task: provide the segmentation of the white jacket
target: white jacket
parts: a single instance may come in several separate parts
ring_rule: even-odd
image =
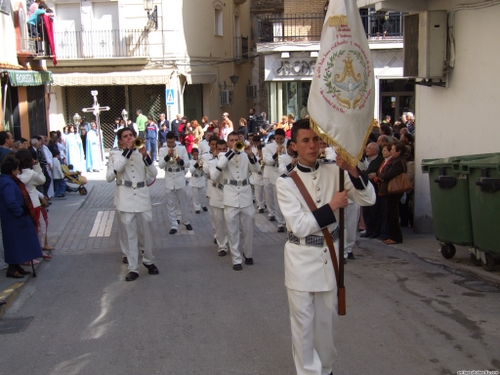
[[[17,176],[25,185],[28,193],[32,202],[34,208],[41,206],[36,186],[43,185],[46,181],[46,179],[41,168],[39,164],[35,164],[32,169],[22,169],[21,173]]]
[[[159,168],[164,169],[165,171],[165,189],[174,190],[184,189],[186,186],[185,175],[190,165],[190,161],[185,147],[181,145],[176,145],[175,147],[178,156],[181,160],[178,162],[169,158],[169,161],[165,160],[167,157],[169,148],[166,146],[160,148],[159,155]]]

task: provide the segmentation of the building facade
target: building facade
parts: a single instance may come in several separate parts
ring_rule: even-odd
[[[2,43],[0,43],[0,81],[1,85],[0,96],[0,129],[10,131],[17,140],[22,137],[28,139],[34,135],[42,135],[47,134],[50,125],[48,113],[49,103],[48,93],[52,78],[51,72],[46,69],[46,59],[52,58],[52,54],[48,45],[45,30],[41,24],[38,35],[29,35],[27,25],[28,13],[25,3],[17,1],[6,0],[0,3],[0,35],[2,35]]]
[[[131,119],[135,120],[137,108],[157,119],[160,113],[165,112],[169,120],[180,114],[199,121],[205,115],[212,119],[220,119],[223,112],[229,112],[233,120],[248,113],[248,102],[244,84],[251,78],[251,63],[248,50],[248,38],[250,34],[249,4],[246,0],[212,1],[183,0],[145,1],[130,0],[81,2],[77,0],[54,0],[46,3],[54,7],[57,17],[54,36],[57,50],[57,65],[48,64],[54,78],[50,94],[52,103],[50,113],[52,127],[59,129],[72,120],[75,113],[81,114],[82,108],[93,106],[93,98],[89,91],[98,90],[98,102],[103,106],[109,106],[111,110],[101,113],[101,126],[104,132],[106,148],[112,144],[114,121],[125,108]]]

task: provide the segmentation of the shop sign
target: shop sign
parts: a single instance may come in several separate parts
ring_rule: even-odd
[[[307,80],[311,80],[315,69],[316,59],[311,57],[281,59],[280,56],[272,55],[274,56],[266,56],[266,81],[284,81]]]

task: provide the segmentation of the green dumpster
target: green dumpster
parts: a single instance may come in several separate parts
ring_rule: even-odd
[[[460,163],[464,161],[481,159],[493,156],[495,154],[479,154],[475,155],[456,156],[439,159],[424,159],[422,162],[422,172],[429,174],[434,233],[438,241],[442,242],[441,251],[444,258],[452,258],[455,254],[455,249],[454,244],[464,246],[473,246],[474,244],[470,206],[468,175],[461,172],[461,167]]]
[[[500,208],[500,154],[496,154],[495,156],[473,160],[465,160],[460,163],[460,168],[462,173],[468,175],[469,190],[471,213],[473,238],[475,247],[487,254],[483,259],[483,267],[488,270],[493,270],[494,264],[494,260],[491,254],[500,254],[500,222],[499,218]]]

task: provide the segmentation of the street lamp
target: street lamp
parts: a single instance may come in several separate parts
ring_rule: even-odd
[[[240,76],[235,75],[233,75],[229,77],[231,82],[233,83],[234,86],[238,81],[239,77]]]
[[[81,122],[81,116],[77,113],[75,113],[73,117],[73,121],[75,126],[78,128]]]
[[[148,20],[152,22],[153,22],[156,31],[158,29],[157,10],[157,6],[155,5],[153,11],[153,6],[154,0],[143,0],[143,3],[144,9],[147,13]],[[151,10],[153,12],[150,14]]]
[[[127,113],[126,109],[123,109],[121,113],[122,118],[124,119],[125,123],[127,123],[128,117],[128,111]]]

